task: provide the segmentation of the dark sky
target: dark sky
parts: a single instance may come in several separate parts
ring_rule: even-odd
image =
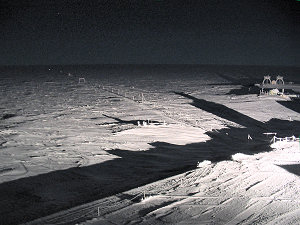
[[[0,0],[0,28],[1,32],[0,41],[0,65],[73,64],[213,64],[260,65],[287,65],[300,66],[299,28],[300,22],[300,1],[294,0],[197,0],[193,1],[137,0],[126,1],[104,0],[50,0],[44,1]]]

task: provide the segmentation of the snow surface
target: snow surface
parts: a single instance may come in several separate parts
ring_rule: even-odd
[[[283,165],[300,165],[300,152],[299,143],[294,142],[268,152],[251,155],[246,155],[238,153],[233,156],[234,161],[224,161],[212,164],[208,163],[200,168],[137,188],[69,210],[56,214],[44,219],[35,221],[29,224],[66,222],[95,216],[81,224],[267,224],[298,224],[300,218],[299,209],[300,204],[299,195],[299,169],[298,176],[285,170]],[[101,210],[97,216],[98,206]]]
[[[277,97],[259,97],[255,94],[233,95],[228,92],[242,88],[237,84],[229,84],[225,77],[230,77],[241,80],[251,78],[250,74],[235,71],[231,73],[206,71],[195,69],[137,69],[133,72],[130,67],[126,69],[86,71],[46,72],[42,69],[37,71],[30,71],[30,76],[20,76],[18,71],[4,70],[9,75],[1,77],[0,123],[0,224],[73,224],[77,223],[90,224],[248,224],[256,223],[295,224],[299,219],[299,142],[275,143],[270,147],[271,136],[262,133],[275,132],[281,137],[294,135],[299,136],[300,114],[275,102],[288,100]],[[148,126],[138,126],[138,121],[150,121]],[[78,77],[85,77],[86,83],[78,84]],[[145,102],[141,102],[141,93],[145,96]],[[81,75],[68,76],[69,73]]]

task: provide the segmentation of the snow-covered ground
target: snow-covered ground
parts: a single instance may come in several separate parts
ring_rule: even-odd
[[[182,69],[158,70],[166,76],[154,71],[137,68],[132,74],[118,75],[121,71],[107,70],[105,75],[92,73],[85,76],[87,83],[78,84],[79,75],[71,75],[65,72],[45,75],[36,74],[30,77],[8,76],[1,79],[0,162],[0,224],[12,224],[32,221],[31,224],[71,224],[83,222],[83,224],[125,224],[129,223],[158,224],[222,224],[283,223],[294,224],[299,218],[299,169],[300,151],[299,142],[277,143],[270,147],[272,136],[263,133],[275,132],[278,137],[299,136],[300,114],[276,102],[286,100],[279,97],[259,97],[255,94],[236,95],[227,93],[244,87],[232,83],[223,76],[242,80],[250,77],[244,73],[234,71],[231,75],[195,69],[188,71]]]
[[[300,155],[299,143],[295,142],[273,144],[274,149],[272,152],[249,155],[238,153],[232,156],[233,160],[214,163],[207,161],[203,163],[196,169],[125,192],[87,204],[35,221],[29,224],[52,224],[61,223],[66,224],[82,220],[82,218],[91,218],[81,224],[211,224],[298,224],[300,218],[299,181],[300,169],[299,171]]]

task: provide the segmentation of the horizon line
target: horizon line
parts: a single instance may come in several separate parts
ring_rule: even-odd
[[[261,67],[292,67],[296,68],[300,67],[300,65],[285,65],[279,64],[281,65],[267,64],[204,64],[198,63],[200,64],[190,63],[177,63],[179,64],[173,63],[108,63],[90,64],[86,64],[82,63],[84,64],[17,64],[1,65],[0,63],[0,67],[46,67],[50,66],[54,67],[65,66],[240,66]]]

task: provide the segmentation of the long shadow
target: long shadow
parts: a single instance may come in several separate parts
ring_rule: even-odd
[[[292,99],[292,101],[277,101],[277,102],[285,107],[290,109],[296,112],[300,113],[300,99]]]
[[[267,123],[262,123],[221,105],[195,98],[185,94],[180,94],[193,99],[193,105],[198,108],[204,108],[213,113],[222,117],[242,124],[246,128],[240,128],[230,127],[213,132],[206,132],[212,138],[208,141],[184,145],[177,145],[161,142],[150,143],[154,147],[147,151],[140,151],[136,152],[128,150],[116,149],[107,152],[120,157],[113,160],[98,164],[85,167],[62,170],[25,178],[0,184],[0,224],[17,224],[29,221],[69,208],[101,198],[119,193],[152,182],[177,174],[184,172],[196,167],[198,161],[209,160],[216,162],[230,159],[232,154],[238,153],[253,154],[258,152],[272,150],[269,146],[269,139],[264,136],[261,132],[272,128],[281,128],[282,133],[294,133],[300,126],[300,122],[294,121],[294,122],[278,120],[272,120]],[[253,140],[247,140],[247,136],[250,132]],[[224,113],[218,113],[219,109]],[[80,220],[74,222],[80,222]]]
[[[190,104],[198,108],[204,110],[220,117],[236,123],[246,127],[259,127],[263,129],[265,127],[264,123],[256,120],[225,106],[214,102],[207,101],[203,99],[199,99],[187,94],[180,92],[173,92],[176,94],[187,98],[192,100],[194,101]]]
[[[192,105],[199,109],[204,110],[220,117],[236,123],[241,125],[247,127],[249,132],[253,132],[259,136],[263,136],[262,132],[276,132],[278,136],[290,136],[295,135],[295,136],[299,135],[300,131],[299,129],[300,121],[290,121],[275,119],[269,121],[264,123],[247,116],[237,111],[218,103],[207,101],[203,99],[199,99],[187,94],[180,92],[173,92],[176,94],[193,100]]]
[[[300,164],[293,164],[289,165],[278,165],[289,172],[294,174],[298,176],[300,176]]]

